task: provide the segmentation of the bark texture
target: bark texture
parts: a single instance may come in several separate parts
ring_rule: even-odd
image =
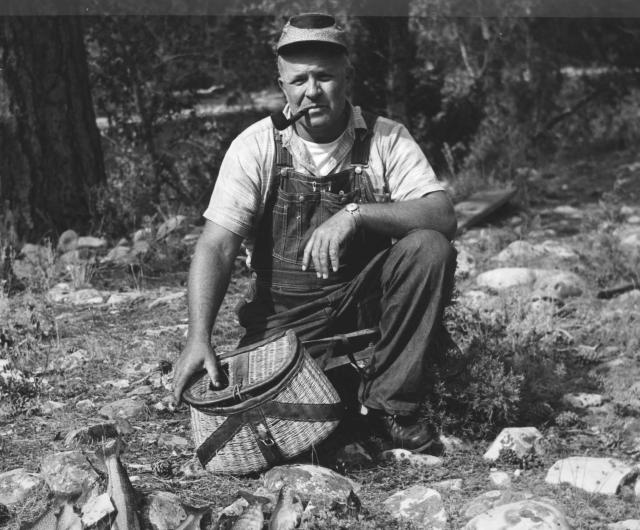
[[[104,180],[104,164],[90,91],[87,60],[80,19],[76,17],[6,17],[0,23],[0,40],[3,50],[3,74],[9,96],[9,103],[0,114],[0,190],[2,214],[13,218],[16,230],[21,238],[35,239],[47,233],[54,235],[68,228],[86,230],[91,220],[91,189]]]

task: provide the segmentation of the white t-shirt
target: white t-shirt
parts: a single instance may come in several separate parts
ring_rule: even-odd
[[[332,156],[340,142],[344,133],[334,141],[327,143],[316,143],[300,138],[306,147],[312,159],[316,169],[316,174],[323,177],[329,175],[333,167],[332,162]]]
[[[255,232],[256,224],[261,219],[270,185],[276,151],[271,120],[267,117],[251,125],[234,140],[225,154],[208,207],[204,213],[205,218],[242,237],[251,239]],[[419,198],[436,191],[443,191],[444,187],[438,181],[432,168],[421,149],[404,126],[399,123],[380,116],[373,127],[368,164],[365,170],[370,179],[375,197],[383,199],[385,189],[389,189],[390,201],[401,201]],[[330,173],[350,168],[352,146],[357,134],[367,133],[367,126],[359,107],[351,107],[350,120],[344,133],[337,141],[337,145],[322,156],[322,170]],[[290,127],[281,132],[283,145],[292,154],[294,170],[311,176],[317,174],[316,163],[305,143]]]

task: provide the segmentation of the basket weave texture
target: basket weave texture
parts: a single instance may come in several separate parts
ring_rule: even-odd
[[[289,365],[293,373],[288,375],[289,379],[269,401],[290,404],[339,404],[340,399],[336,391],[322,371],[304,350],[295,353],[302,356],[301,362],[288,363],[285,358],[291,359],[290,336],[286,335],[274,341],[263,345],[249,352],[247,386],[272,377],[275,371]],[[265,423],[281,455],[286,459],[292,458],[325,439],[338,425],[339,421],[316,421],[284,419],[265,415]],[[245,424],[225,446],[219,449],[206,465],[206,469],[212,472],[226,474],[247,474],[265,469],[270,466],[261,451],[253,428]],[[225,412],[224,407],[211,408],[191,405],[191,424],[195,445],[199,446],[226,421],[230,414]],[[192,394],[204,396],[216,390],[210,390],[207,377],[196,382],[201,388],[191,388]],[[235,383],[230,378],[230,388]]]

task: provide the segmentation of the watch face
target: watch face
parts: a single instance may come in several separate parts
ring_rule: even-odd
[[[347,211],[352,212],[358,210],[358,205],[354,203],[351,203],[346,206]]]

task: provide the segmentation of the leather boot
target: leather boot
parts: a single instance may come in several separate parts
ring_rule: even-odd
[[[370,413],[378,429],[386,437],[390,439],[395,448],[401,448],[417,452],[425,452],[433,454],[438,454],[442,452],[442,448],[437,431],[433,425],[417,415],[406,416],[390,415],[380,411],[369,410]]]

